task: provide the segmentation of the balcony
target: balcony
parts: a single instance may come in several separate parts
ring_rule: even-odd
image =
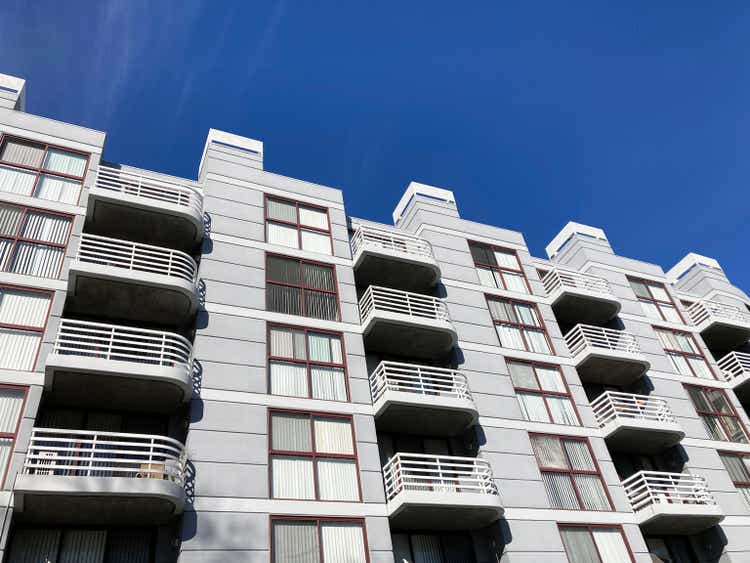
[[[108,318],[178,326],[186,323],[195,313],[198,302],[196,283],[197,267],[191,256],[179,251],[88,234],[82,234],[77,257],[71,264],[69,273],[67,311],[79,314],[94,314]]]
[[[621,307],[619,302],[612,292],[607,281],[602,278],[559,269],[551,269],[542,280],[547,295],[551,298],[553,310],[559,320],[570,324],[583,323],[600,323],[609,321],[619,313]]]
[[[677,444],[685,435],[665,400],[661,398],[610,391],[606,391],[591,403],[594,414],[608,444],[614,450],[645,454],[657,453]]]
[[[154,524],[163,523],[182,511],[185,500],[184,486],[186,459],[184,447],[180,442],[164,436],[40,428],[33,428],[23,468],[16,478],[14,489],[14,509],[19,520],[37,522],[75,524]]]
[[[95,185],[90,190],[87,211],[87,230],[96,234],[176,248],[189,251],[202,239],[204,231],[203,208],[203,198],[200,192],[190,187],[100,164]]]
[[[488,461],[477,458],[398,453],[384,466],[384,475],[387,505],[391,529],[398,529],[469,530],[483,527],[500,518],[503,513],[502,503]]]
[[[456,370],[388,361],[382,361],[369,377],[373,402],[376,412],[375,416],[378,429],[383,431],[446,436],[452,436],[460,433],[476,421],[478,414],[470,393],[466,377]]]
[[[732,384],[735,393],[742,403],[746,403],[750,402],[750,354],[738,352],[731,352],[720,359],[717,364],[719,368],[722,379]]]
[[[64,404],[85,407],[107,405],[111,408],[133,409],[170,413],[192,397],[192,347],[189,341],[177,334],[115,325],[63,319],[60,323],[52,351],[47,357],[45,371],[45,385],[50,399]]]
[[[431,245],[426,241],[412,235],[365,225],[361,225],[354,234],[351,240],[351,248],[357,282],[360,286],[383,285],[413,291],[433,287],[440,277],[440,269],[433,255]]]
[[[457,340],[457,334],[450,320],[446,304],[441,300],[430,296],[370,285],[359,300],[359,309],[361,321],[364,328],[363,335],[368,351],[419,358],[439,358],[445,356],[455,344]]]
[[[727,350],[743,345],[750,339],[750,310],[711,301],[699,301],[688,307],[688,313],[691,320],[700,332],[707,346],[712,349]]]
[[[579,375],[582,381],[607,385],[626,385],[632,383],[644,375],[651,365],[641,352],[636,339],[633,335],[623,331],[609,329],[588,325],[578,324],[565,335],[565,340],[577,367]]]
[[[724,515],[711,494],[703,477],[689,474],[648,471],[640,471],[623,481],[623,486],[643,532],[647,534],[689,535],[703,531],[723,521]]]

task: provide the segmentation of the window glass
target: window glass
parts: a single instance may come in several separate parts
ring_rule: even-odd
[[[331,255],[332,251],[331,235],[327,211],[323,209],[300,204],[295,202],[266,197],[266,238],[267,242],[293,248],[300,248],[307,251]]]

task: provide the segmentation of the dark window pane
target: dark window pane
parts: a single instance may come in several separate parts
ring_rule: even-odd
[[[335,290],[333,271],[331,267],[315,265],[313,264],[303,264],[304,286],[333,291]]]
[[[306,316],[326,320],[338,320],[338,311],[336,295],[327,293],[309,290],[305,290],[305,300]]]
[[[276,312],[294,315],[302,315],[301,298],[301,289],[293,287],[281,286],[270,284],[267,287],[267,304],[268,310]]]
[[[479,245],[471,244],[470,249],[472,256],[475,262],[479,262],[487,264],[496,265],[494,255],[489,248]]]
[[[269,256],[267,263],[267,279],[271,281],[276,281],[296,285],[300,285],[300,266],[298,261],[290,259],[273,256]]]

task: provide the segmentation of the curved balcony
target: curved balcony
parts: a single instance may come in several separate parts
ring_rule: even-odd
[[[112,408],[134,409],[170,413],[192,397],[192,346],[188,340],[177,334],[108,324],[62,319],[60,323],[52,352],[47,357],[45,368],[45,385],[51,398],[63,404],[82,406],[100,406],[105,404]],[[79,392],[85,388],[87,393]]]
[[[384,285],[412,291],[430,288],[435,285],[440,276],[440,269],[433,255],[431,245],[421,238],[405,233],[364,225],[360,225],[352,237],[351,246],[353,265],[358,285],[364,286],[375,285]]]
[[[622,482],[623,486],[643,532],[650,534],[688,535],[703,531],[721,522],[725,516],[711,494],[703,477],[684,473],[674,473],[651,471],[640,471]]]
[[[447,307],[442,300],[430,296],[370,285],[359,300],[359,309],[365,343],[368,351],[419,358],[439,358],[445,356],[455,344],[457,340],[457,334],[450,320]]]
[[[666,401],[661,398],[610,391],[606,391],[591,403],[595,417],[609,446],[615,450],[647,454],[656,453],[679,443],[685,434],[677,422]]]
[[[619,302],[612,292],[607,281],[603,278],[555,268],[549,271],[542,280],[546,292],[552,301],[551,305],[558,319],[569,324],[582,323],[599,323],[609,321],[619,313],[621,306]]]
[[[732,384],[735,393],[741,402],[745,403],[750,402],[750,354],[738,352],[731,352],[720,359],[717,363],[722,379]]]
[[[50,523],[131,524],[152,524],[161,523],[182,512],[185,500],[184,482],[185,478],[186,455],[183,444],[168,437],[151,435],[40,428],[33,428],[23,468],[16,478],[14,489],[14,509],[20,520]]]
[[[87,210],[87,230],[100,235],[190,250],[202,239],[204,231],[203,210],[203,196],[195,188],[100,164],[95,185],[90,189]]]
[[[488,461],[478,458],[398,453],[383,467],[388,512],[392,529],[463,529],[467,530],[483,527],[500,518],[503,513],[502,503]]]
[[[178,326],[191,319],[197,309],[198,297],[196,286],[197,266],[190,256],[180,251],[88,234],[82,234],[77,257],[71,264],[69,273],[67,311],[80,314],[93,314],[113,319],[120,319]]]
[[[458,434],[477,421],[478,412],[470,394],[466,377],[456,370],[388,361],[383,361],[378,365],[369,378],[377,425],[379,430],[405,433],[450,436]]]
[[[592,383],[615,385],[626,385],[632,383],[644,375],[651,365],[641,352],[636,339],[632,334],[622,331],[603,328],[595,326],[578,324],[565,335],[566,344],[576,364],[579,375],[582,381]]]
[[[700,332],[707,346],[712,349],[726,350],[743,345],[750,339],[750,311],[741,308],[712,301],[698,301],[689,307],[687,311],[691,320]]]

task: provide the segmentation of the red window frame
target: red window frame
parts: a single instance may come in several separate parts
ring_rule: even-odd
[[[270,562],[276,563],[276,548],[273,529],[275,522],[299,521],[316,523],[318,532],[319,560],[322,563],[326,563],[324,556],[321,528],[321,524],[325,522],[354,523],[359,524],[362,528],[365,557],[365,563],[370,563],[368,539],[367,536],[366,523],[364,518],[335,517],[311,516],[297,515],[271,515],[269,520],[270,538]]]
[[[702,419],[706,416],[714,417],[718,421],[724,432],[728,436],[732,435],[725,424],[724,419],[729,418],[735,418],[745,437],[745,442],[738,442],[734,440],[725,440],[714,438],[707,429],[708,439],[734,443],[739,443],[750,444],[750,436],[741,418],[739,417],[735,408],[732,404],[725,390],[723,389],[690,384],[683,384],[687,391],[696,412]],[[718,411],[711,411],[700,409],[693,399],[689,389],[699,390],[702,394],[706,391],[720,393],[731,412],[731,414]],[[704,401],[711,405],[711,401],[704,396]],[[707,426],[704,420],[704,425]]]
[[[600,524],[578,523],[563,523],[562,522],[558,523],[558,532],[563,528],[586,528],[592,536],[592,540],[602,563],[608,563],[599,551],[593,538],[592,530],[599,529],[618,530],[620,533],[629,555],[631,562],[635,563],[635,557],[623,528],[621,524]],[[564,542],[562,542],[562,534],[560,534],[561,541],[563,545],[566,557],[570,561],[567,551],[564,546]]]
[[[550,438],[556,438],[561,441],[566,440],[582,442],[586,444],[588,450],[596,470],[584,470],[574,469],[565,447],[561,445],[569,469],[543,467],[540,463],[532,444],[532,451],[539,469],[541,473],[554,473],[565,474],[569,476],[574,491],[579,505],[579,509],[571,509],[552,507],[557,510],[586,510],[602,512],[613,511],[614,505],[608,488],[602,476],[601,469],[591,447],[590,440],[586,437],[544,433],[534,432],[530,432],[529,435],[532,439],[535,436]],[[609,504],[609,508],[604,510],[590,509],[585,508],[585,507],[573,475],[596,475],[599,479],[601,483]]]
[[[701,358],[706,365],[710,374],[712,375],[713,379],[718,379],[713,369],[701,349],[697,339],[693,333],[660,326],[652,326],[657,333],[657,337],[664,350],[667,355],[674,355],[681,356],[685,358]],[[697,352],[693,353],[665,347],[658,335],[658,331],[668,332],[674,335],[688,336]],[[701,379],[707,379],[697,375],[692,365],[686,361],[693,377]]]
[[[278,323],[267,323],[267,354],[268,376],[268,386],[269,394],[271,394],[271,362],[275,362],[293,363],[306,366],[308,389],[308,398],[312,398],[312,377],[311,370],[313,366],[340,368],[343,370],[347,397],[345,401],[338,402],[351,402],[345,344],[343,333],[336,331],[325,330]],[[292,330],[303,331],[305,336],[306,359],[302,360],[293,358],[288,358],[281,356],[273,356],[271,349],[271,330],[275,328],[279,328]],[[329,335],[338,337],[341,343],[342,363],[324,362],[314,360],[310,360],[310,355],[308,333],[316,333]],[[325,399],[316,399],[317,400],[327,400]],[[274,396],[284,396],[278,395],[274,394]]]
[[[628,281],[635,294],[638,301],[641,302],[651,303],[656,306],[662,321],[667,322],[676,322],[667,318],[660,305],[662,304],[670,306],[676,312],[683,325],[685,323],[685,319],[666,287],[663,283],[653,281],[631,276],[627,276]],[[632,287],[632,282],[640,283],[645,286],[649,294],[649,298],[639,295]],[[667,301],[655,297],[650,286],[656,286],[661,288],[666,294],[669,300]]]
[[[56,212],[44,209],[5,202],[0,202],[0,205],[18,208],[23,211],[18,224],[18,229],[14,235],[8,235],[0,234],[0,240],[7,240],[12,241],[10,249],[7,256],[7,261],[5,265],[0,264],[0,271],[14,273],[9,270],[19,242],[63,249],[63,253],[58,272],[54,278],[44,278],[47,279],[58,279],[63,268],[68,246],[72,232],[74,216],[68,214]],[[24,226],[29,212],[32,212],[66,218],[70,221],[67,235],[64,243],[56,243],[20,236]],[[29,275],[32,277],[41,277],[28,274],[18,274],[21,275]]]
[[[577,427],[582,425],[580,414],[572,397],[568,383],[562,371],[561,366],[549,363],[518,359],[510,357],[505,358],[511,382],[515,391],[523,393],[540,395],[543,399],[548,416],[550,424],[562,424],[554,422],[547,400],[547,396],[565,398],[569,400],[575,413],[578,424]],[[510,363],[526,364],[531,366],[539,388],[537,389],[516,386],[510,373]],[[537,374],[537,367],[551,368],[557,370],[562,380],[566,390],[565,392],[552,391],[542,389],[541,382]],[[537,421],[528,421],[531,422],[539,422]]]
[[[518,328],[524,344],[524,351],[532,353],[538,353],[545,354],[545,352],[535,352],[530,349],[524,330],[528,330],[537,331],[541,330],[547,342],[549,349],[549,355],[555,355],[555,350],[549,335],[543,318],[536,303],[516,299],[485,294],[485,296],[493,325],[499,325],[512,326]],[[533,308],[539,321],[539,326],[526,324],[519,322],[504,321],[495,319],[492,315],[491,309],[489,305],[490,301],[504,302],[526,306]],[[495,331],[501,347],[506,347],[500,340],[500,335]]]
[[[266,252],[266,310],[276,312],[283,314],[293,314],[280,311],[275,311],[269,308],[268,291],[268,286],[271,285],[294,288],[300,289],[301,294],[300,299],[300,316],[308,318],[319,318],[306,315],[306,304],[305,291],[314,291],[334,295],[336,300],[336,312],[337,314],[335,319],[318,319],[327,321],[340,322],[341,318],[341,311],[336,268],[334,264],[305,259],[279,254]],[[277,258],[297,262],[300,267],[300,285],[280,281],[270,280],[268,264],[269,258]],[[332,272],[334,290],[331,290],[305,285],[301,267],[306,264],[329,268]]]
[[[333,255],[333,248],[331,223],[329,209],[325,207],[276,196],[264,193],[264,219],[265,223],[273,223],[296,228],[297,232],[297,240],[298,244],[297,249],[304,250],[302,246],[302,231],[305,230],[327,235],[329,240],[330,250],[330,255]],[[268,200],[272,200],[290,205],[294,205],[296,214],[296,222],[291,222],[280,219],[269,217],[268,212]],[[299,213],[300,207],[308,208],[317,211],[325,212],[329,229],[323,229],[316,227],[304,225],[300,222]],[[276,244],[268,241],[267,229],[264,230],[265,241],[270,244]]]
[[[268,409],[268,442],[269,460],[268,465],[269,483],[269,497],[276,500],[301,500],[319,502],[363,502],[361,481],[357,451],[355,428],[352,415],[288,409]],[[315,495],[315,499],[288,499],[273,496],[273,476],[272,461],[274,457],[286,457],[303,457],[311,459],[313,464],[313,475]],[[359,499],[355,500],[338,500],[320,499],[317,459],[342,459],[354,461]],[[272,420],[274,414],[287,415],[305,415],[310,418],[311,452],[278,450],[273,449]],[[350,425],[352,438],[352,454],[316,453],[314,422],[315,418],[339,419],[348,421]]]
[[[0,328],[4,328],[14,330],[21,330],[29,332],[34,332],[40,334],[40,340],[35,353],[32,370],[36,367],[44,333],[45,332],[49,321],[50,313],[54,298],[54,292],[52,291],[7,284],[0,284],[0,288],[9,289],[31,293],[36,293],[46,295],[50,298],[46,314],[44,323],[42,327],[38,327],[23,325],[18,325],[0,322]]]
[[[91,161],[91,154],[86,152],[61,146],[10,135],[0,135],[0,155],[2,155],[4,147],[8,141],[16,141],[20,143],[35,145],[44,149],[39,167],[35,167],[7,161],[0,159],[0,164],[3,165],[37,173],[29,197],[34,197],[41,175],[50,175],[72,180],[80,181],[81,186],[76,204],[79,204],[83,189],[83,181],[88,171]],[[49,149],[55,149],[87,157],[83,173],[80,177],[43,168],[44,163]]]
[[[721,459],[723,455],[724,456],[731,456],[742,459],[750,459],[750,454],[731,451],[718,450]],[[733,478],[732,481],[736,488],[750,489],[750,480],[744,481],[735,481]],[[743,465],[748,473],[750,473],[750,466],[745,466],[743,461]]]
[[[502,273],[506,271],[521,276],[524,282],[526,289],[526,294],[532,294],[531,287],[522,266],[517,250],[509,248],[469,240],[468,243],[470,253],[474,264],[476,268],[483,268],[499,272],[503,287],[497,288],[509,291],[515,291],[508,288]],[[472,247],[478,247],[491,252],[497,251],[513,255],[518,265],[518,269],[510,268],[506,266],[502,266],[496,263],[484,262],[477,259],[472,251]]]
[[[28,392],[29,388],[27,386],[0,384],[0,389],[11,389],[23,391],[23,399],[18,419],[13,433],[0,432],[0,438],[11,440],[11,454],[8,458],[6,466],[2,470],[2,477],[0,481],[0,488],[5,488],[6,481],[12,458],[12,454],[14,450],[20,428],[20,426],[25,410],[26,403],[28,399]]]

